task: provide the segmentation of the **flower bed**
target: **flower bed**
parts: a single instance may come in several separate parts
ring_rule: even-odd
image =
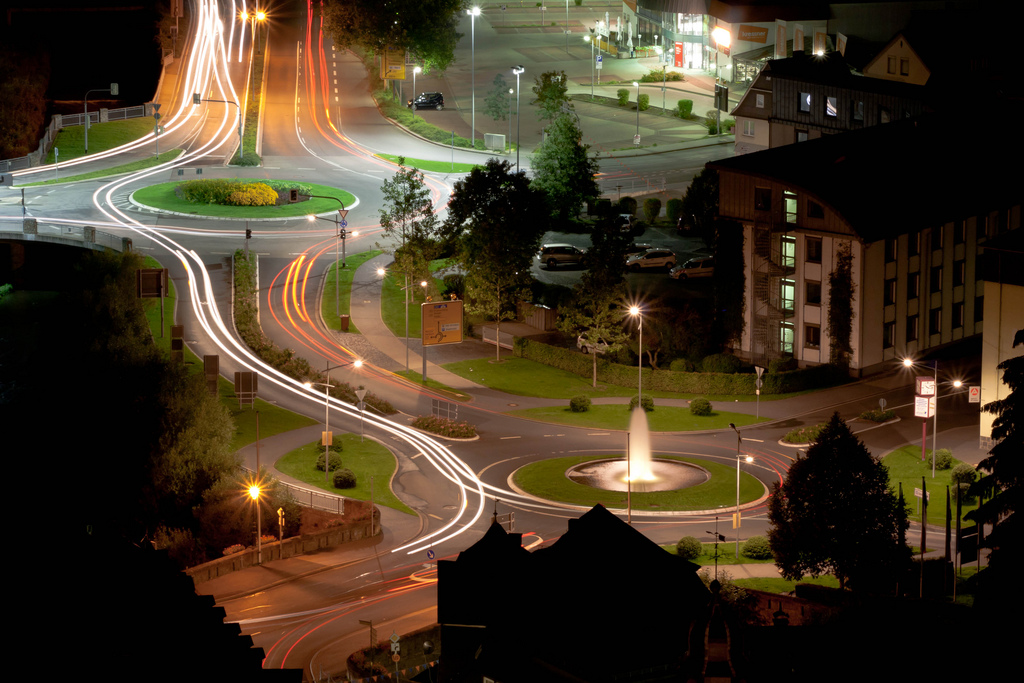
[[[474,426],[464,422],[459,422],[447,418],[431,416],[418,416],[411,425],[415,428],[442,436],[452,438],[473,438],[477,436]]]

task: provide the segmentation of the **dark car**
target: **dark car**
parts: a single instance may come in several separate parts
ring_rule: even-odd
[[[444,109],[444,99],[442,94],[438,92],[424,92],[413,100],[409,100],[408,106],[414,110],[421,109],[433,108],[440,111]]]

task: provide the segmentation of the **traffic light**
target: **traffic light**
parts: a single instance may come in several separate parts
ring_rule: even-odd
[[[728,111],[729,107],[728,96],[728,86],[716,84],[715,89],[715,106],[717,110]]]
[[[247,240],[251,239],[252,233],[251,229],[246,228],[245,233],[245,239]]]
[[[194,93],[193,96],[193,105],[197,105],[201,104],[201,97],[200,93]]]

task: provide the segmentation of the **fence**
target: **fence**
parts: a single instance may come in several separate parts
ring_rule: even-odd
[[[500,340],[498,337],[498,331],[495,327],[485,326],[482,329],[482,339],[485,343],[498,345],[502,348],[513,350],[514,336],[506,332],[500,332]]]
[[[446,418],[450,420],[458,420],[458,404],[437,399],[432,399],[432,412],[433,416],[441,418]]]
[[[3,222],[0,226],[0,234],[17,239],[62,243],[94,249],[99,248],[123,252],[131,250],[132,239],[98,231],[94,226],[54,223],[39,223],[36,219],[27,218],[20,221]]]

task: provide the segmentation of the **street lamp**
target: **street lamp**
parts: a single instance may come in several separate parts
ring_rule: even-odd
[[[415,66],[413,70],[413,91],[412,96],[414,101],[417,96],[416,89],[416,75],[422,71],[421,67]],[[412,107],[413,113],[415,118],[415,107]]]
[[[509,151],[511,148],[511,125],[512,121],[511,114],[511,109],[512,95],[514,92],[514,88],[509,88],[509,112],[508,116],[509,122],[509,132],[508,139]]]
[[[910,358],[903,359],[903,365],[908,368],[912,368],[916,364],[920,364],[926,367],[930,364],[933,370],[933,389],[930,395],[923,392],[920,395],[924,397],[934,396],[935,405],[935,409],[932,415],[933,419],[932,473],[932,477],[935,478],[935,470],[937,443],[937,405],[939,396],[938,369],[938,360],[926,361],[915,361]],[[926,436],[927,413],[926,409],[925,419],[922,425],[922,459],[924,459],[925,444]],[[963,384],[961,380],[957,379],[951,382],[955,388],[960,388]]]
[[[569,50],[568,46],[570,30],[569,29],[569,0],[566,0],[565,7],[566,5],[566,26],[565,30],[566,40],[566,52],[568,56]]]
[[[325,450],[325,482],[329,482],[330,467],[329,466],[329,449],[332,444],[332,435],[329,428],[329,389],[335,386],[328,383],[314,382],[305,382],[304,386],[310,389],[314,386],[324,386],[325,412],[325,431],[322,439]],[[328,365],[328,380],[329,378],[329,373],[332,368]]]
[[[511,68],[517,79],[516,94],[517,137],[517,156],[516,171],[519,172],[520,130],[520,75],[525,72],[525,68],[521,65],[518,65]]]
[[[337,237],[341,243],[341,267],[346,267],[346,240],[348,235],[346,218],[348,211],[341,199],[333,198],[341,204],[342,208],[338,210],[339,219],[332,219],[312,214],[308,214],[306,217],[309,222],[314,222],[318,219],[334,223],[337,231]],[[336,315],[340,316],[340,306],[339,293],[340,287],[338,267],[338,243],[336,240],[335,284],[336,296]],[[359,233],[354,231],[350,234],[355,236]]]
[[[592,54],[591,63],[592,70],[591,87],[591,94],[592,100],[594,97],[594,84],[595,62],[594,46],[595,40],[590,36],[585,36],[584,39],[585,41],[590,43],[591,47]]]
[[[639,121],[640,103],[639,99],[640,95],[640,84],[638,81],[634,81],[633,84],[637,89],[637,104],[636,127],[636,135],[635,144],[638,144],[639,132]]]
[[[728,425],[737,433],[737,451],[736,456],[737,460],[736,477],[736,510],[734,524],[736,531],[736,557],[738,560],[739,554],[740,504],[740,479],[741,453],[741,434],[733,422]],[[749,463],[753,463],[753,457],[748,454],[745,458],[745,462]]]
[[[638,305],[633,305],[628,310],[629,315],[637,318],[638,322],[638,332],[639,336],[638,345],[638,407],[642,409],[643,406],[642,401],[642,310]]]
[[[471,70],[472,92],[472,98],[471,109],[472,113],[471,126],[471,148],[475,150],[475,18],[480,15],[480,11],[479,7],[474,7],[466,10],[467,14],[471,17]]]
[[[261,488],[258,483],[254,483],[249,486],[247,492],[254,504],[257,520],[257,564],[262,564],[261,533],[261,512],[259,504],[259,500],[261,493]]]
[[[206,99],[202,98],[200,93],[193,93],[193,105],[197,106],[204,102],[224,103],[236,105],[236,107],[238,118],[238,133],[239,143],[238,154],[240,159],[243,153],[242,140],[243,129],[242,126],[242,120],[239,105],[234,101],[210,99]]]
[[[410,364],[409,359],[409,310],[410,298],[409,291],[412,285],[409,284],[409,278],[408,273],[403,273],[405,285],[402,288],[405,299],[405,331],[406,363],[406,372],[408,372]],[[377,275],[382,278],[388,274],[386,270],[382,267],[377,269]],[[421,288],[426,286],[426,282],[424,281],[420,283]]]
[[[88,154],[88,131],[90,126],[90,122],[87,105],[87,101],[89,93],[94,92],[108,92],[115,96],[119,95],[119,87],[117,83],[111,83],[109,89],[93,89],[87,90],[83,101],[84,119],[83,123],[84,137],[84,151]]]

